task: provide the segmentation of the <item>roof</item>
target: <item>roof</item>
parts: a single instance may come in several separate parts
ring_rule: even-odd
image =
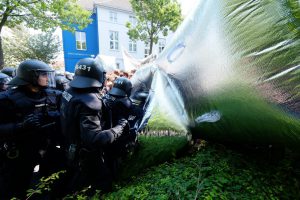
[[[132,8],[130,3],[129,0],[94,0],[94,3],[97,5],[107,7],[123,10],[132,12]]]
[[[77,0],[77,3],[82,7],[87,10],[93,10],[94,4],[94,0]]]

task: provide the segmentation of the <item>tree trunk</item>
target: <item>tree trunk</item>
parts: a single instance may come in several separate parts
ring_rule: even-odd
[[[4,57],[2,43],[2,36],[1,38],[2,29],[7,21],[8,18],[10,14],[13,10],[14,8],[15,10],[15,7],[11,7],[9,3],[10,1],[7,0],[4,4],[4,7],[6,7],[6,9],[2,14],[2,18],[0,22],[0,69],[3,69],[4,65]]]
[[[152,53],[153,45],[153,38],[151,36],[150,40],[150,44],[149,55],[153,54]]]
[[[4,57],[2,45],[2,38],[0,33],[0,69],[3,69],[4,65]]]

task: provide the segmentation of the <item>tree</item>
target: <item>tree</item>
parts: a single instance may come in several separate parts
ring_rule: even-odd
[[[4,65],[4,59],[3,54],[1,33],[4,26],[12,28],[20,24],[25,23],[27,27],[36,29],[40,29],[44,31],[50,28],[56,27],[60,27],[63,29],[73,31],[77,28],[82,29],[87,26],[90,21],[89,17],[91,13],[89,11],[85,10],[78,5],[76,0],[48,0],[44,1],[36,0],[1,0],[0,3],[0,63],[0,70]]]
[[[27,44],[30,36],[27,30],[23,27],[19,26],[12,29],[11,28],[11,32],[10,36],[3,36],[2,41],[4,61],[7,67],[8,66],[17,66],[24,58],[23,52],[29,51],[28,46]]]
[[[51,63],[58,55],[61,50],[61,44],[58,36],[54,34],[54,29],[44,33],[30,34],[29,30],[23,27],[15,27],[12,32],[12,35],[8,37],[4,37],[3,40],[4,60],[6,64],[11,66],[15,66],[24,60],[29,59],[36,59],[44,61],[46,63]]]
[[[30,37],[28,43],[28,48],[31,51],[27,52],[27,57],[29,58],[33,58],[44,61],[45,63],[49,63],[55,59],[56,57],[57,59],[58,54],[61,50],[61,43],[58,36],[54,34],[55,29],[52,29],[52,30],[45,33],[36,34]],[[24,52],[25,54],[26,56],[26,52]]]
[[[159,37],[160,32],[166,37],[170,30],[174,32],[182,20],[180,4],[175,0],[129,0],[135,13],[137,21],[137,25],[131,24],[129,21],[126,25],[127,28],[129,28],[128,34],[131,40],[141,40],[149,44],[150,48],[150,55],[152,52],[153,44],[157,44]]]

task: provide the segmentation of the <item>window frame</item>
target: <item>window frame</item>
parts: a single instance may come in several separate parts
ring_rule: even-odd
[[[110,30],[109,33],[109,49],[112,50],[119,50],[119,33],[118,31],[114,31]]]
[[[132,15],[129,15],[129,21],[132,26],[136,26],[137,22],[136,17]]]
[[[116,11],[109,11],[109,21],[113,23],[117,23],[118,22],[118,18],[117,13]]]
[[[133,40],[129,40],[129,49],[128,47],[129,52],[137,52],[137,42]]]
[[[148,42],[146,44],[145,42],[144,55],[145,58],[149,56],[150,54],[150,45]]]
[[[76,50],[80,50],[85,51],[87,50],[86,33],[87,32],[82,31],[75,31],[75,42]]]

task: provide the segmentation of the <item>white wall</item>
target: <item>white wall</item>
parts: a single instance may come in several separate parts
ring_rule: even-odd
[[[134,58],[140,59],[144,58],[144,52],[145,46],[143,41],[137,41],[137,52],[129,52],[129,37],[127,34],[128,30],[125,25],[129,21],[129,17],[134,15],[132,12],[115,9],[104,7],[97,6],[98,27],[99,39],[99,53],[102,55],[115,57],[117,62],[120,64],[120,69],[124,69],[122,55],[122,47],[126,49]],[[110,50],[110,44],[109,31],[117,31],[119,36],[119,50]],[[117,12],[117,23],[110,22],[110,11]],[[154,53],[158,53],[158,44],[154,46],[153,51]],[[172,36],[173,33],[170,33],[166,39],[166,45]]]

